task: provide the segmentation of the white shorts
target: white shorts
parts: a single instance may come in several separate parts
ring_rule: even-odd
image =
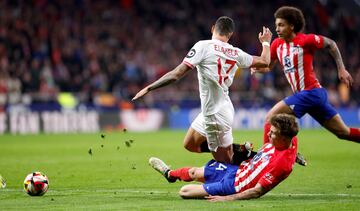
[[[207,138],[208,146],[210,150],[216,152],[218,147],[227,147],[233,143],[232,128],[233,121],[234,117],[234,110],[232,106],[230,107],[225,107],[218,112],[212,115],[207,116],[203,116],[202,112],[198,115],[192,123],[191,127],[196,131]]]

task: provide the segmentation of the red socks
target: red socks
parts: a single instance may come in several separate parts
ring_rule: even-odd
[[[183,167],[185,168],[180,168],[175,170],[171,170],[169,173],[169,176],[175,178],[179,179],[183,181],[190,182],[188,181],[192,181],[194,180],[190,177],[189,172],[190,167]]]
[[[347,139],[354,142],[360,143],[360,129],[356,128],[350,128],[350,133],[348,138]]]
[[[263,140],[264,144],[269,143],[270,140],[269,139],[268,134],[270,130],[271,124],[269,122],[265,122],[264,127],[264,131]]]

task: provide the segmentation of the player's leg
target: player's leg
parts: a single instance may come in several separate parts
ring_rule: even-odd
[[[189,184],[184,186],[180,189],[179,194],[180,196],[185,199],[198,198],[204,198],[204,197],[209,195],[205,190],[203,186],[204,185],[196,184]]]
[[[190,151],[191,152],[199,152],[197,153],[203,152],[204,149],[201,149],[205,147],[207,148],[207,142],[204,127],[204,119],[202,113],[200,113],[195,119],[192,123],[190,128],[188,130],[183,142],[184,146],[184,148]],[[203,142],[204,143],[206,144],[204,146]]]
[[[204,182],[204,167],[184,167],[173,170],[170,169],[165,163],[165,162],[158,158],[152,157],[149,159],[149,163],[152,167],[166,178],[168,182],[172,183],[176,181],[177,180],[181,180],[187,182],[191,181],[195,181]]]
[[[264,130],[264,134],[263,137],[264,143],[268,143],[269,142],[269,138],[268,134],[270,130],[270,125],[269,121],[272,115],[283,113],[290,114],[294,114],[293,110],[288,106],[284,100],[281,101],[280,101],[271,108],[268,112],[265,118]]]
[[[243,143],[245,144],[232,144],[233,148],[233,155],[231,164],[240,165],[240,163],[246,160],[255,156],[257,152],[253,151],[253,147],[252,143],[248,142]]]
[[[349,128],[343,121],[339,114],[336,114],[335,116],[328,120],[325,120],[322,125],[331,132],[336,135],[339,139],[343,139],[351,141],[358,143],[360,143],[360,130],[357,128]]]
[[[227,164],[221,163],[214,160],[210,160],[202,169],[198,169],[199,177],[203,177],[205,183],[202,185],[189,185],[182,187],[179,193],[183,198],[201,198],[208,195],[229,195],[235,193],[234,180],[238,167],[237,165]]]
[[[338,138],[343,139],[349,140],[355,142],[360,143],[360,130],[357,128],[349,128],[343,121],[341,117],[337,112],[335,109],[328,101],[327,93],[325,89],[316,89],[317,93],[320,97],[319,101],[324,102],[315,108],[310,111],[309,112],[310,115],[324,127],[331,132],[337,136]]]
[[[204,123],[206,134],[206,138],[208,143],[208,147],[212,153],[216,161],[226,163],[231,163],[233,155],[233,151],[232,146],[233,142],[232,129],[232,125],[234,113],[233,109],[224,108],[214,115],[204,116]]]
[[[149,160],[149,164],[153,169],[157,171],[166,178],[168,182],[172,183],[176,181],[176,179],[169,176],[170,168],[160,159],[155,157],[151,157]]]
[[[191,126],[188,130],[186,135],[184,139],[184,147],[188,150],[192,152],[211,152],[209,148],[207,139],[206,138],[206,134],[204,124],[204,118],[201,112],[195,119],[192,123]],[[240,164],[243,161],[254,156],[257,152],[252,152],[252,148],[248,146],[252,144],[248,143],[246,146],[246,143],[242,145],[233,143],[233,151],[234,155],[232,159],[232,163],[236,164]],[[223,158],[218,158],[218,155],[216,155],[218,159],[223,160]],[[228,150],[225,153],[229,154]],[[218,154],[222,154],[224,152],[222,152]]]
[[[205,181],[204,176],[204,167],[195,167],[187,168],[189,167],[186,167],[177,169],[173,170],[170,170],[169,175],[170,177],[178,179],[186,182],[193,181],[203,182]]]
[[[217,151],[212,151],[212,154],[215,160],[219,162],[227,163],[231,163],[232,162],[232,158],[234,153],[233,152],[232,145],[230,145],[226,147],[220,146],[215,150]]]

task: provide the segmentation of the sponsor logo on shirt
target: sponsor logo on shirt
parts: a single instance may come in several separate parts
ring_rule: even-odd
[[[265,176],[265,180],[266,180],[270,183],[272,183],[274,179],[274,178],[270,173],[266,173]]]

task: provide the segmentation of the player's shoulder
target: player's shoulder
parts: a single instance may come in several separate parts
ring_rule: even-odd
[[[322,37],[321,35],[310,33],[307,34],[303,33],[299,33],[296,35],[296,39],[297,39],[301,41],[305,41],[304,42],[309,41],[316,40],[314,41],[320,42],[320,40]]]
[[[197,48],[205,48],[213,43],[212,40],[199,40],[199,41],[195,43],[194,47]]]
[[[213,43],[213,41],[211,40],[200,40],[195,44],[201,45],[205,45]]]
[[[280,38],[275,38],[272,42],[271,46],[272,45],[275,45],[276,46],[281,44],[284,43],[284,40]]]

